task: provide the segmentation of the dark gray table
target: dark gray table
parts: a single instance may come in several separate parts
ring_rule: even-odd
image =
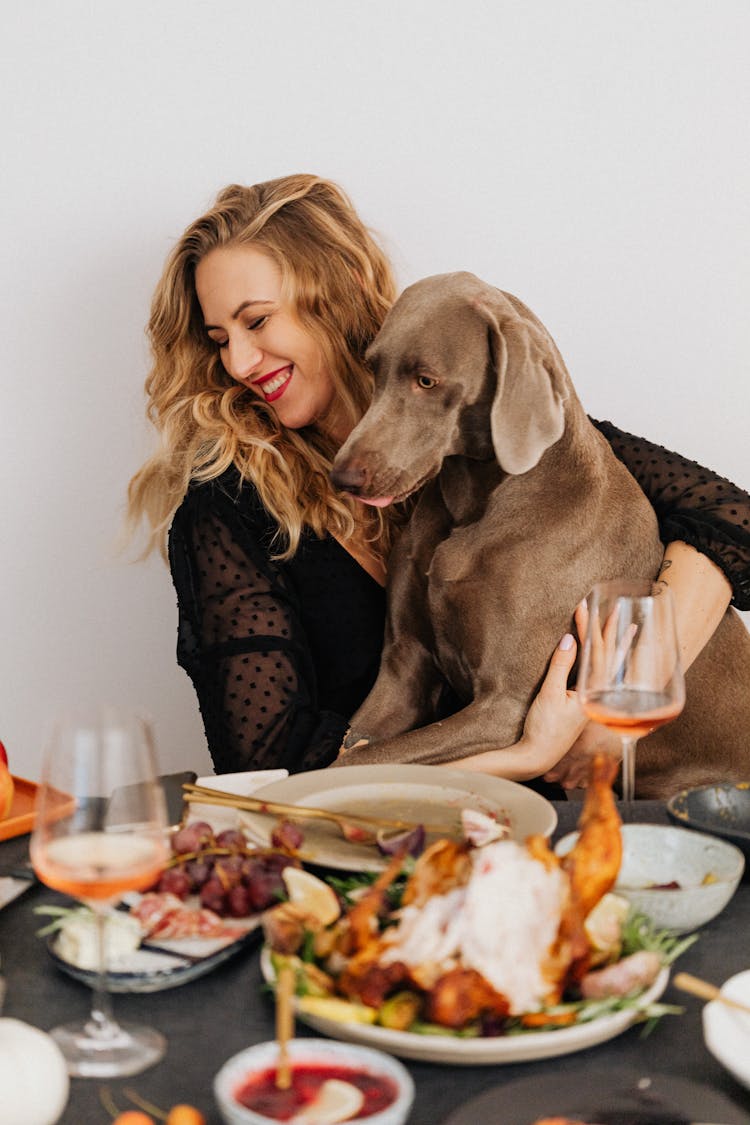
[[[210,1125],[221,1123],[212,1095],[212,1079],[223,1062],[243,1047],[273,1037],[273,1009],[269,998],[263,994],[257,954],[247,951],[205,977],[172,990],[150,995],[116,995],[115,1014],[151,1023],[168,1037],[168,1053],[158,1066],[136,1077],[108,1083],[118,1108],[131,1108],[120,1091],[126,1086],[134,1087],[141,1095],[164,1109],[181,1100],[200,1107]],[[487,1088],[531,1075],[577,1074],[582,1084],[603,1083],[618,1067],[691,1078],[721,1091],[750,1117],[750,1094],[726,1073],[704,1047],[701,1028],[701,1002],[669,988],[663,999],[684,1006],[683,1016],[665,1018],[646,1040],[637,1026],[610,1042],[570,1056],[511,1066],[464,1067],[407,1062],[418,1092],[409,1125],[439,1125],[450,1112]],[[0,958],[7,989],[3,1015],[22,1019],[44,1029],[88,1013],[89,990],[55,969],[41,940],[33,936],[41,923],[31,909],[44,902],[59,901],[59,896],[41,886],[35,886],[0,912]],[[750,966],[750,881],[747,874],[730,904],[718,918],[701,929],[699,941],[679,960],[681,969],[717,983]],[[74,1078],[63,1125],[107,1125],[112,1121],[99,1102],[100,1081]],[[28,856],[28,836],[0,843],[0,865],[22,862]],[[574,802],[558,804],[558,836],[574,827],[579,808]],[[639,801],[634,820],[668,821],[661,803]],[[309,1034],[299,1026],[300,1037]]]

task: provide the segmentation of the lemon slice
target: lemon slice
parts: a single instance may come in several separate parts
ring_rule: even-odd
[[[364,1095],[362,1091],[350,1083],[337,1079],[329,1079],[323,1083],[313,1101],[291,1119],[295,1125],[332,1125],[350,1120],[360,1111],[364,1102]]]
[[[623,925],[630,908],[629,901],[612,892],[605,894],[585,919],[584,928],[594,954],[607,955],[616,955],[620,949]]]
[[[337,896],[331,887],[320,879],[304,869],[288,866],[282,870],[282,877],[291,903],[324,926],[330,925],[340,917],[341,909]]]

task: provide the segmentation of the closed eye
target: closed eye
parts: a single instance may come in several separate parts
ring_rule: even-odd
[[[261,329],[265,324],[269,318],[270,314],[265,314],[245,324],[247,331],[255,331]],[[229,341],[228,337],[217,338],[209,334],[209,340],[220,349],[223,349],[227,346]]]

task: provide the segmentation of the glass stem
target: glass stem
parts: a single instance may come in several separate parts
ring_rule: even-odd
[[[97,969],[94,980],[91,1011],[86,1031],[92,1038],[103,1039],[113,1039],[120,1034],[120,1030],[114,1018],[111,996],[106,987],[106,909],[99,904],[92,906],[96,922],[97,948]]]
[[[623,734],[622,739],[622,768],[621,766],[623,818],[627,819],[632,808],[635,797],[635,761],[637,738]]]

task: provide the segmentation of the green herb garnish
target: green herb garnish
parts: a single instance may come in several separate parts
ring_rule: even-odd
[[[670,965],[699,939],[697,933],[681,936],[669,930],[657,930],[649,917],[636,911],[631,911],[626,918],[622,932],[622,957],[643,950],[655,952],[659,955],[663,965]]]

